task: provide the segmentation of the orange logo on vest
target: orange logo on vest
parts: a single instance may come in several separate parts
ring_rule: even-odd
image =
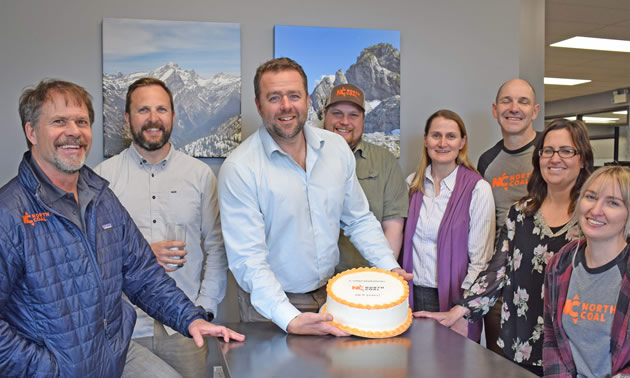
[[[26,211],[22,217],[24,225],[25,224],[29,224],[33,226],[38,222],[46,222],[48,217],[50,216],[49,212],[46,212],[30,214]]]
[[[580,302],[578,295],[576,294],[573,299],[566,299],[563,309],[563,313],[570,316],[576,325],[579,319],[586,320],[604,322],[606,321],[605,315],[608,314],[614,315],[616,309],[615,305],[584,303]]]

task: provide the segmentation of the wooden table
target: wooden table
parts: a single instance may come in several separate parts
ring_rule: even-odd
[[[368,339],[356,337],[308,336],[288,335],[272,323],[227,323],[228,327],[246,335],[246,341],[241,343],[217,341],[222,359],[217,363],[215,355],[214,368],[208,363],[207,376],[236,378],[249,377],[388,377],[498,377],[502,378],[519,377],[535,377],[530,372],[431,320],[415,318],[410,329],[398,337],[387,339]]]

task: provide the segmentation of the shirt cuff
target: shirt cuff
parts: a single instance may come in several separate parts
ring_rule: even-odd
[[[378,268],[385,270],[390,271],[393,269],[401,268],[397,261],[396,260],[393,256],[388,254],[388,255],[381,258],[376,266]]]
[[[211,312],[216,315],[218,311],[218,304],[214,301],[210,299],[206,298],[203,298],[199,297],[194,305],[203,307],[206,311],[207,312]]]
[[[469,272],[465,277],[460,287],[463,291],[467,290],[473,285],[476,278],[476,276],[474,277],[470,277],[473,275],[479,274],[476,272]]]
[[[275,309],[272,314],[272,321],[286,332],[288,332],[287,329],[289,323],[297,316],[301,314],[301,312],[291,304],[287,301],[287,302],[282,304]]]

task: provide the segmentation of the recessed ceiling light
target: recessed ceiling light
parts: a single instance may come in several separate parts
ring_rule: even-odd
[[[627,113],[627,111],[625,110],[620,110],[622,111],[617,111],[613,112],[613,114],[617,114],[626,115]]]
[[[560,78],[544,77],[544,84],[547,85],[557,85],[572,86],[585,83],[591,82],[591,80],[579,79]]]
[[[619,121],[619,118],[599,117],[584,116],[582,119],[583,122],[588,123],[600,123],[598,124],[613,123]],[[565,117],[565,119],[573,121],[577,119],[574,115],[570,117]]]
[[[549,45],[552,47],[558,47],[582,49],[621,52],[630,52],[630,41],[626,40],[622,40],[599,38],[585,37],[577,36]]]

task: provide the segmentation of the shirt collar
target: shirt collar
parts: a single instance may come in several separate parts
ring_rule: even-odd
[[[458,164],[455,169],[446,177],[445,177],[442,181],[449,191],[452,191],[454,187],[456,179],[456,176],[459,168]],[[431,181],[431,183],[435,184],[431,175],[432,169],[431,171],[432,166],[430,165],[426,167],[425,175],[425,179],[427,179]]]
[[[53,184],[45,173],[41,169],[32,155],[28,155],[27,161],[40,184],[39,194],[43,198],[45,202],[49,203],[53,203],[66,195],[68,193]]]
[[[367,151],[365,148],[364,142],[361,140],[358,144],[353,152],[354,152],[355,156],[359,156],[364,159],[367,159],[368,152]]]
[[[134,143],[132,143],[129,148],[129,154],[133,161],[137,163],[139,167],[143,168],[144,167],[151,167],[150,162],[142,156],[136,148]],[[165,158],[156,164],[154,166],[161,166],[163,169],[171,158],[174,152],[174,147],[171,143],[170,146],[169,151]]]
[[[276,142],[271,136],[265,126],[263,125],[258,130],[262,145],[266,155],[271,158],[273,152],[277,151],[282,154],[287,155],[280,147]],[[320,150],[324,145],[325,141],[313,130],[311,126],[305,125],[303,129],[306,141],[307,146],[315,150]]]

